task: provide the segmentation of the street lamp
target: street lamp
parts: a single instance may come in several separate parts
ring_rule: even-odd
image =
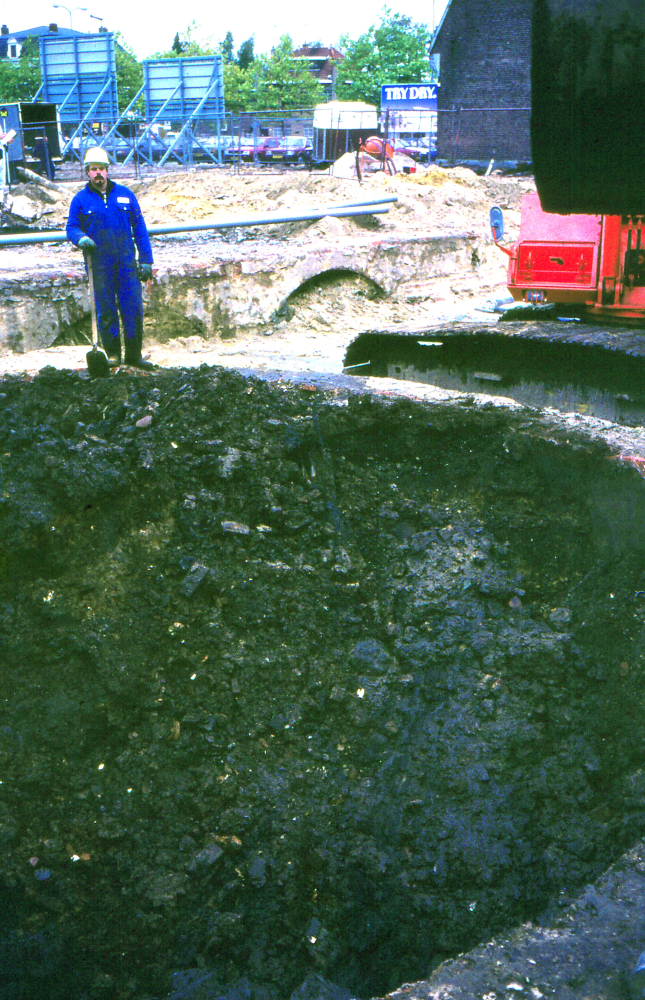
[[[99,32],[101,32],[103,28],[103,18],[95,15],[89,15],[90,19],[94,19],[100,21]]]
[[[71,9],[64,5],[54,4],[53,7],[56,8],[66,9],[70,17],[70,29],[73,29],[72,15],[76,10],[87,11],[87,8],[82,7],[78,7]]]

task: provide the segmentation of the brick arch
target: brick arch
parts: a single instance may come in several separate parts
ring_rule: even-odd
[[[366,268],[332,267],[319,267],[302,280],[302,274],[298,283],[294,283],[294,287],[289,290],[282,288],[280,302],[275,311],[274,315],[279,315],[287,311],[290,304],[290,300],[299,293],[329,283],[330,285],[336,280],[352,276],[363,278],[374,289],[375,297],[387,294],[388,290],[371,275]]]

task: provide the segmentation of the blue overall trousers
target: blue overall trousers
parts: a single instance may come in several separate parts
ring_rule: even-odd
[[[109,180],[105,197],[87,184],[72,200],[66,229],[68,239],[76,245],[84,235],[88,236],[98,245],[91,255],[98,327],[103,345],[108,356],[120,358],[119,314],[122,320],[126,361],[132,362],[140,359],[143,334],[143,303],[140,278],[138,277],[135,245],[140,263],[153,264],[153,258],[149,238],[141,210],[133,193],[125,187]]]

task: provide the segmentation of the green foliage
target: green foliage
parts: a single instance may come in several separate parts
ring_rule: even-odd
[[[118,98],[120,111],[124,111],[129,105],[143,84],[143,71],[141,63],[137,61],[133,51],[118,31],[115,37],[118,43],[115,47],[115,54]],[[142,96],[137,103],[136,108],[141,111],[145,110]]]
[[[211,36],[202,36],[200,27],[194,19],[182,32],[177,32],[171,48],[168,50],[155,53],[151,58],[172,58],[197,56],[213,54],[217,48],[214,44]]]
[[[29,102],[36,94],[41,84],[41,78],[38,42],[36,38],[27,38],[22,46],[20,59],[15,61],[7,59],[0,61],[0,100],[4,103],[12,103],[20,101]]]
[[[235,112],[252,111],[292,110],[298,108],[310,108],[322,101],[322,88],[302,63],[293,58],[293,43],[288,35],[284,34],[270,56],[258,55],[246,70],[234,62],[224,63],[224,91],[227,110]]]
[[[380,23],[369,28],[367,32],[352,42],[347,36],[341,37],[340,46],[346,57],[339,66],[337,96],[343,100],[361,100],[380,107],[381,85],[391,83],[413,83],[427,81],[431,78],[427,52],[432,33],[426,25],[415,23],[407,16],[394,13],[388,8],[383,8]]]
[[[258,107],[254,102],[254,79],[247,71],[241,70],[235,61],[224,61],[223,68],[225,103],[227,111],[237,113]]]
[[[237,63],[241,70],[246,70],[255,59],[254,48],[254,37],[252,36],[244,42],[243,42],[238,52]]]
[[[322,86],[310,73],[307,64],[294,59],[293,54],[293,44],[289,35],[283,35],[266,63],[264,105],[265,109],[288,109],[309,108],[322,101],[323,91]]]
[[[293,58],[293,44],[289,35],[284,35],[270,56],[258,55],[246,69],[233,62],[223,64],[226,108],[235,113],[242,111],[289,110],[311,107],[322,100],[322,87],[311,75],[303,64]]]
[[[220,49],[224,63],[232,63],[234,58],[233,33],[229,30],[221,44]]]

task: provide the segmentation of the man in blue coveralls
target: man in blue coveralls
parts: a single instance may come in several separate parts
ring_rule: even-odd
[[[131,191],[108,178],[109,158],[103,149],[96,147],[87,150],[84,160],[88,183],[72,200],[66,229],[68,240],[91,254],[98,327],[110,366],[118,366],[122,361],[119,331],[119,312],[123,323],[125,364],[147,369],[155,366],[141,357],[143,334],[143,304],[141,282],[151,280],[153,257],[148,233],[137,199]],[[138,266],[135,254],[135,245],[138,252]]]

